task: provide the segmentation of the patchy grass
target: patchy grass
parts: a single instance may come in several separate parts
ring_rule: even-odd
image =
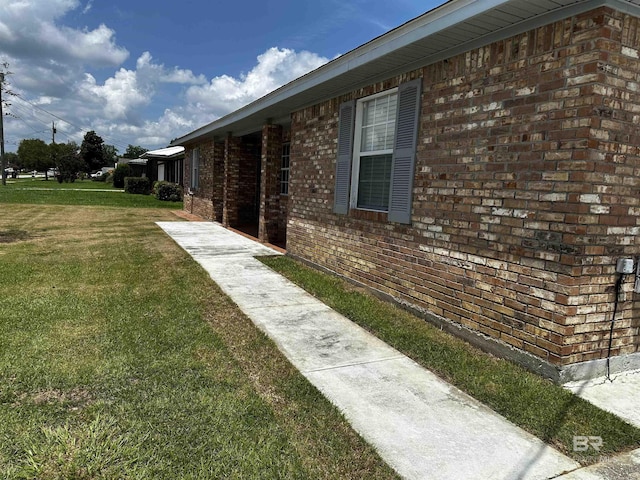
[[[13,228],[5,230],[0,230],[0,243],[11,243],[23,240],[28,237],[28,232],[21,230]]]
[[[353,430],[334,407],[293,368],[267,337],[257,330],[196,263],[155,225],[155,221],[176,219],[167,210],[124,208],[3,204],[0,231],[25,231],[19,240],[0,246],[0,479],[220,478],[371,479],[398,478]]]
[[[425,321],[396,306],[375,297],[337,277],[331,276],[305,266],[287,257],[266,257],[259,260],[285,276],[336,310],[441,377],[487,405],[514,423],[585,465],[597,461],[601,456],[624,452],[640,446],[640,430],[626,423],[617,417],[598,408],[560,387],[516,365],[485,353],[429,324]],[[600,451],[573,452],[573,435],[602,436],[604,444]]]

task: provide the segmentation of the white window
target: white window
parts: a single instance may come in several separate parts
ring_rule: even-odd
[[[397,88],[386,92],[359,100],[356,105],[356,110],[353,159],[352,165],[351,202],[351,208],[388,212],[392,168],[393,146],[396,125],[397,103]]]
[[[357,100],[348,100],[340,104],[336,151],[334,204],[333,211],[339,215],[349,215],[351,210],[361,209],[387,213],[387,221],[407,224],[411,224],[413,182],[415,167],[421,99],[422,78],[416,79],[400,84],[398,88]]]
[[[191,185],[190,185],[192,189],[198,189],[199,185],[199,169],[200,155],[200,151],[199,147],[195,147],[192,152],[191,167]]]
[[[283,143],[282,150],[281,164],[280,187],[280,191],[281,195],[288,195],[289,191],[290,160],[290,143]]]

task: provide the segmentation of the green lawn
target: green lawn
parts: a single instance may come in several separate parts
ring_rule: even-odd
[[[6,186],[0,186],[0,204],[33,204],[56,205],[86,205],[143,208],[168,208],[176,210],[182,209],[182,202],[161,202],[151,195],[133,195],[124,193],[122,189],[115,189],[112,184],[87,180],[80,180],[70,183],[59,183],[55,180],[51,180],[24,178],[26,179],[8,179]],[[94,190],[89,193],[84,190]]]
[[[39,205],[17,203],[23,194],[40,204],[39,192],[0,188],[0,383],[0,479],[226,478],[369,479],[397,477],[312,385],[307,382],[219,289],[196,263],[153,223],[177,218],[165,209],[112,206]],[[82,192],[85,203],[95,203],[96,192]],[[138,196],[108,193],[109,198]]]
[[[100,182],[89,179],[81,180],[77,180],[73,182],[67,182],[59,183],[56,179],[51,177],[47,180],[42,177],[33,178],[25,176],[25,177],[16,179],[8,178],[6,187],[15,188],[29,188],[64,189],[105,189],[117,191],[121,191],[124,189],[115,189],[112,183]]]
[[[589,464],[599,460],[601,456],[619,453],[640,447],[640,430],[550,382],[514,364],[487,354],[400,308],[377,298],[337,277],[331,276],[305,266],[289,257],[261,257],[263,262],[353,321],[446,380],[487,405],[514,423],[584,464]],[[604,442],[601,451],[573,452],[573,435],[601,436]]]

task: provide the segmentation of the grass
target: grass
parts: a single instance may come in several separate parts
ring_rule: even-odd
[[[182,209],[182,202],[163,202],[150,195],[134,195],[123,193],[123,189],[116,189],[110,184],[88,180],[78,180],[72,183],[58,183],[55,179],[46,181],[42,178],[8,179],[6,186],[0,186],[0,203],[15,204],[64,205],[85,205],[119,207],[140,208],[167,208],[177,210]],[[89,193],[83,190],[94,190]]]
[[[602,456],[624,452],[640,446],[640,430],[626,423],[617,417],[598,408],[568,391],[514,364],[487,354],[448,334],[397,306],[379,299],[337,277],[331,276],[305,266],[288,257],[266,257],[259,259],[353,321],[446,380],[487,405],[514,423],[583,464],[589,464],[599,460]],[[573,452],[573,435],[601,436],[604,443],[600,451]]]
[[[13,179],[8,177],[6,187],[21,188],[39,188],[68,190],[73,189],[105,189],[117,191],[123,191],[123,189],[118,189],[114,188],[112,183],[94,181],[90,179],[76,180],[73,182],[67,182],[59,183],[56,179],[51,177],[47,180],[42,177],[36,177],[34,178],[28,177]]]
[[[199,266],[153,223],[176,218],[165,209],[62,205],[25,205],[0,203],[0,260],[0,479],[222,478],[343,479],[385,479],[397,476],[353,430],[334,407],[290,365],[274,344],[247,319]],[[17,198],[18,191],[0,189],[0,198]],[[86,202],[93,203],[96,192],[82,192]],[[29,193],[38,201],[37,191]]]

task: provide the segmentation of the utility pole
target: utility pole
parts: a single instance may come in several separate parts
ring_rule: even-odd
[[[6,185],[6,162],[4,148],[4,116],[2,102],[2,91],[4,82],[5,74],[2,72],[0,72],[0,162],[2,170],[2,186]]]
[[[55,122],[52,121],[52,142],[50,152],[51,150],[51,156],[52,166],[55,170],[56,164],[56,156],[55,137],[56,131]],[[45,170],[45,180],[49,181],[48,170],[49,169]]]

